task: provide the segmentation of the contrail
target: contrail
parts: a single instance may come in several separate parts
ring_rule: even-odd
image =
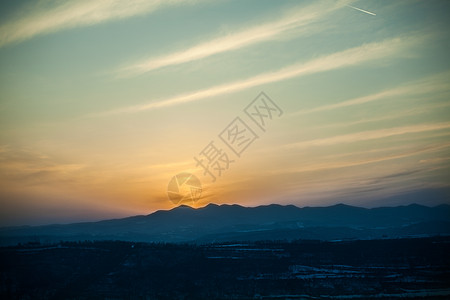
[[[376,14],[362,9],[349,5],[345,5],[349,7],[357,10],[371,15],[376,16]]]

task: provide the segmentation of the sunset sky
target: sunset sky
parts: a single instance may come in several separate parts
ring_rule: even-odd
[[[200,207],[210,203],[234,203],[247,206],[275,203],[302,206],[321,206],[342,203],[366,207],[402,205],[413,201],[428,206],[450,201],[450,57],[450,1],[238,1],[218,0],[164,1],[150,0],[42,1],[3,1],[0,5],[0,226],[11,225],[61,223],[122,217],[176,207],[167,194],[168,183],[175,174],[186,172],[194,174],[202,183],[202,197],[189,205]],[[238,157],[219,136],[237,116],[258,136]],[[211,142],[234,162],[214,180],[194,161]],[[243,111],[262,91],[280,108],[261,128]],[[401,195],[422,195],[409,198]]]

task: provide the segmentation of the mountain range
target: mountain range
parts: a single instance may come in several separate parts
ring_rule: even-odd
[[[306,207],[300,208],[293,205],[279,205],[275,204],[255,207],[245,207],[238,205],[222,205],[210,204],[204,207],[196,209],[184,205],[168,210],[160,210],[148,215],[136,216],[119,219],[59,225],[9,227],[0,229],[0,246],[31,242],[50,243],[62,240],[68,241],[85,240],[117,240],[141,242],[191,242],[200,243],[269,240],[339,240],[393,238],[419,236],[450,235],[450,205],[444,204],[433,207],[429,207],[416,204],[405,206],[373,208],[369,209],[341,204],[325,207]]]

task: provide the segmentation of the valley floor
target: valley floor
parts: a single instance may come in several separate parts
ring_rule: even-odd
[[[0,298],[5,299],[405,299],[448,299],[450,295],[450,237],[323,242],[317,241],[232,243],[199,245],[183,244],[149,244],[114,241],[108,242],[66,242],[50,245],[31,244],[0,248]]]

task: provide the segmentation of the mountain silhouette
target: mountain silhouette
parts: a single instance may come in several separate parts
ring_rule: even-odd
[[[392,238],[419,236],[445,235],[450,234],[450,205],[445,204],[433,207],[412,204],[407,206],[373,208],[369,209],[341,204],[325,207],[306,207],[300,208],[293,205],[279,205],[275,204],[253,207],[245,207],[238,205],[224,205],[209,204],[197,209],[184,205],[168,210],[160,210],[148,215],[130,217],[110,220],[59,225],[13,227],[0,229],[0,245],[8,245],[38,240],[43,243],[64,240],[117,240],[143,242],[196,242],[201,243],[235,241],[312,239],[323,240],[336,240]]]

